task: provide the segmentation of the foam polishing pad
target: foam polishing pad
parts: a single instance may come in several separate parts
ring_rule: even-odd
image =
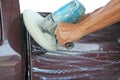
[[[41,25],[40,24],[42,20],[43,22],[44,18],[45,17],[43,17],[39,14],[31,10],[24,10],[23,14],[23,18],[25,26],[27,30],[32,37],[38,44],[44,48],[49,51],[55,51],[57,47],[57,45],[55,37],[48,33],[44,31]]]

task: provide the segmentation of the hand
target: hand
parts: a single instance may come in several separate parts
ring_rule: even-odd
[[[69,23],[62,23],[58,24],[58,25],[55,31],[55,34],[58,41],[58,45],[59,44],[64,47],[65,47],[65,44],[69,42],[73,42],[78,40],[80,37],[80,32],[78,28],[76,28],[78,27],[73,24]]]
[[[64,47],[65,47],[65,44],[69,42],[73,42],[79,40],[83,35],[83,30],[81,30],[79,26],[82,26],[84,20],[90,16],[90,12],[89,14],[87,14],[81,18],[78,22],[79,24],[65,23],[59,23],[55,31],[55,34],[58,41],[58,44]]]

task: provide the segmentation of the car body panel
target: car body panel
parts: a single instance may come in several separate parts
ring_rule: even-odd
[[[22,31],[23,27],[21,25],[20,13],[19,4],[19,0],[0,0],[0,11],[1,15],[0,20],[0,36],[1,34],[0,43],[1,43],[0,48],[0,79],[3,80],[24,80],[25,74],[25,69],[25,65],[22,65],[25,63],[25,59],[24,61],[23,57],[25,54],[25,46],[23,34],[23,29]]]
[[[78,41],[74,43],[76,47],[71,50],[61,49],[61,48],[54,52],[48,52],[44,54],[41,53],[39,47],[40,49],[39,45],[32,39],[28,32],[27,39],[28,50],[29,60],[28,58],[29,64],[27,65],[31,66],[29,68],[30,76],[28,77],[32,78],[30,80],[72,80],[119,80],[120,78],[120,41],[119,43],[120,35],[120,22],[116,23],[107,27],[107,28],[97,31],[86,36],[85,36]],[[45,13],[40,13],[40,15],[45,15]]]

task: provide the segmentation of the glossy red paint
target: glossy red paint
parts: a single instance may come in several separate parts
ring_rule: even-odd
[[[31,38],[29,34],[27,35],[28,39],[27,40],[29,60],[29,64],[27,64],[31,67],[29,68],[30,76],[28,77],[32,78],[29,80],[119,80],[120,78],[120,40],[119,42],[120,36],[120,22],[117,23],[112,25],[111,25],[106,28],[95,32],[84,37],[75,43],[76,47],[76,49],[70,50],[72,51],[59,50],[55,52],[48,52],[44,54],[41,53],[39,49],[39,45]]]
[[[0,38],[0,44],[1,42],[0,49],[0,80],[24,80],[25,78],[25,71],[24,73],[25,69],[25,60],[23,58],[25,54],[25,47],[23,35],[23,31],[22,29],[23,27],[21,25],[20,13],[19,4],[19,0],[0,0],[0,11],[1,15],[0,20],[0,36],[1,34],[2,38]]]

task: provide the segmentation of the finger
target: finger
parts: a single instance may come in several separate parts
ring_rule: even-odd
[[[56,34],[56,38],[58,42],[58,44],[64,47],[65,47],[65,43],[68,43],[63,39],[63,35],[59,34],[62,32],[57,32]]]

